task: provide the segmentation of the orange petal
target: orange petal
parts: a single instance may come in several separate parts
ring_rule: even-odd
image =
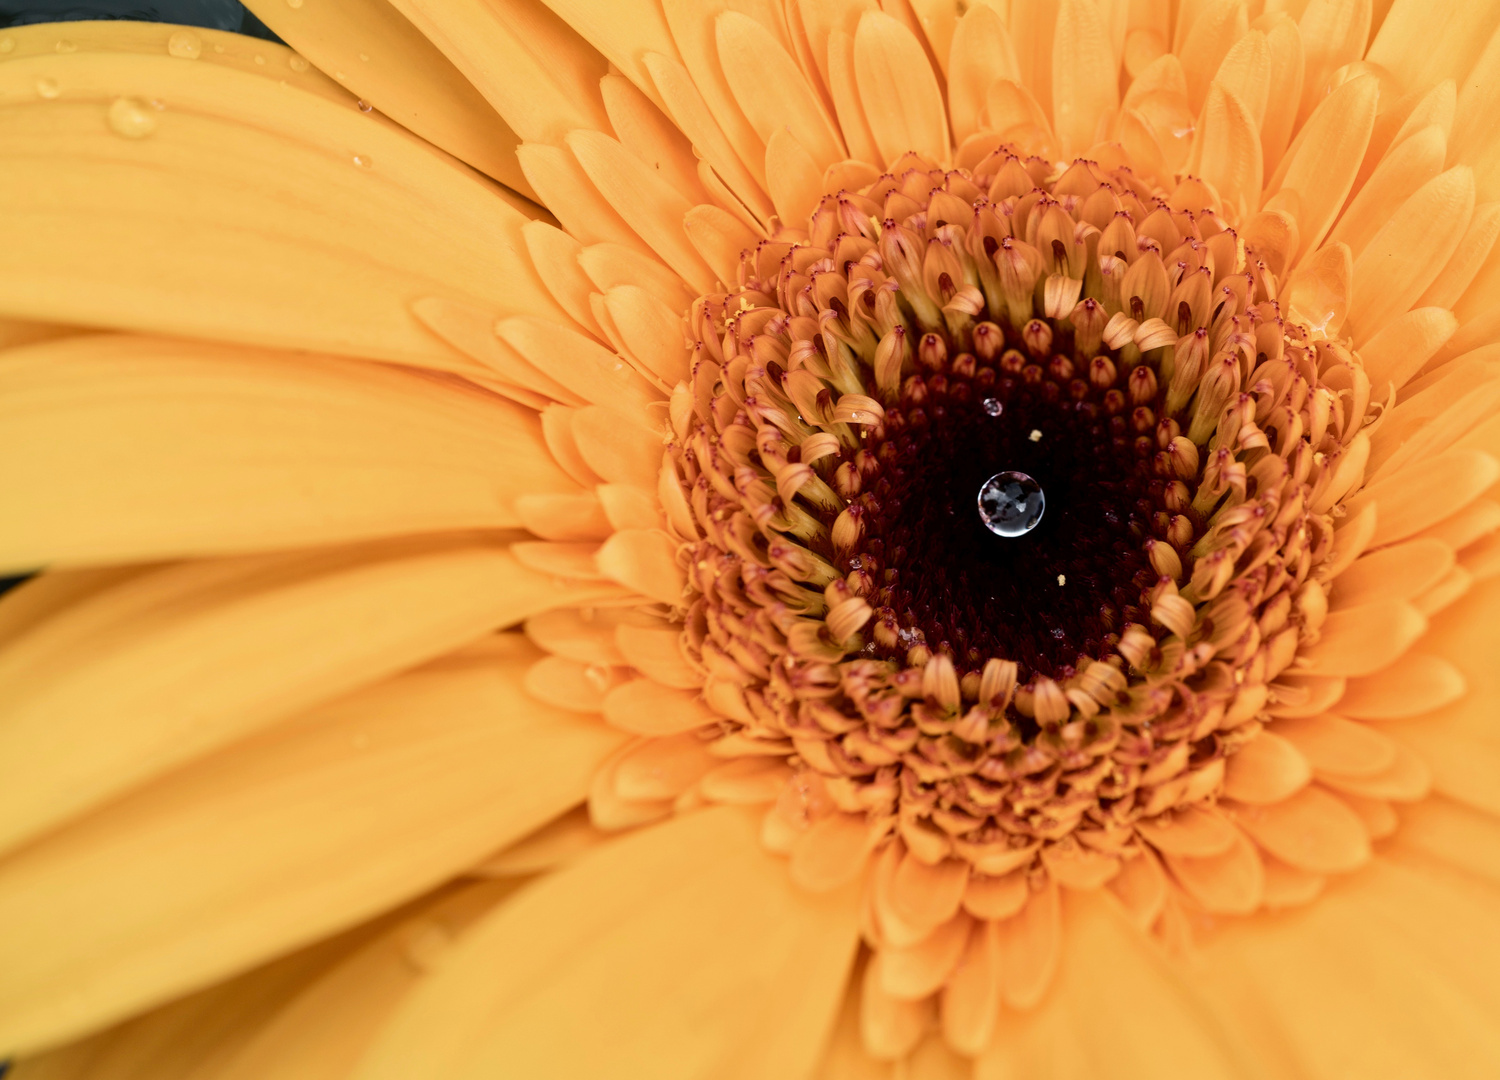
[[[1316,786],[1310,786],[1278,803],[1244,809],[1236,814],[1236,823],[1267,851],[1295,867],[1317,873],[1346,872],[1364,864],[1371,857],[1369,838],[1359,818],[1335,796]]]

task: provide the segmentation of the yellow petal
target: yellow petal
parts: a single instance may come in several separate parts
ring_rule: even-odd
[[[1467,871],[1491,883],[1500,884],[1500,823],[1491,815],[1440,796],[1433,796],[1402,810],[1397,846],[1403,850],[1417,851]]]
[[[660,6],[650,0],[613,0],[608,5],[587,0],[546,0],[546,4],[565,24],[587,41],[649,96],[655,93],[643,57],[652,50],[676,59],[677,53]]]
[[[660,393],[625,364],[623,360],[588,337],[559,323],[538,318],[518,317],[502,321],[495,327],[500,338],[540,371],[587,401],[605,405],[630,414],[642,414],[651,403],[660,399]]]
[[[321,941],[214,986],[155,1009],[92,1036],[16,1062],[10,1075],[27,1080],[126,1080],[147,1076],[157,1080],[186,1080],[211,1074],[247,1046],[286,1001],[297,996],[367,943],[380,926],[376,922]]]
[[[1049,882],[1039,891],[1034,892],[1019,914],[1000,924],[1002,991],[1004,1001],[1012,1008],[1023,1010],[1036,1006],[1048,989],[1058,964],[1062,934],[1059,893],[1057,884]]]
[[[1489,256],[1500,233],[1500,203],[1489,202],[1476,205],[1468,230],[1442,271],[1418,300],[1418,304],[1452,308],[1467,294],[1479,274],[1489,266]]]
[[[1285,301],[1295,317],[1300,317],[1315,329],[1328,334],[1337,334],[1348,314],[1352,292],[1353,260],[1347,245],[1334,241],[1307,257],[1294,271],[1286,287]]]
[[[1021,76],[1014,81],[1031,89],[1036,96],[1043,111],[1050,114],[1052,85],[1053,34],[1058,8],[1056,0],[1011,0],[1008,24]]]
[[[1248,220],[1258,208],[1262,181],[1262,151],[1258,132],[1253,118],[1245,104],[1229,89],[1215,82],[1208,89],[1187,170],[1213,186],[1236,220]]]
[[[516,150],[524,173],[545,204],[557,208],[554,212],[568,234],[585,244],[609,242],[636,249],[650,256],[651,250],[600,193],[572,153],[567,149],[539,143],[525,143]]]
[[[1379,549],[1360,558],[1333,582],[1330,605],[1333,609],[1340,610],[1383,601],[1412,599],[1441,580],[1454,564],[1452,548],[1432,539],[1416,539],[1404,543]]]
[[[1272,50],[1266,33],[1256,28],[1240,38],[1225,57],[1213,79],[1242,103],[1258,131],[1263,121],[1271,91],[1272,69]]]
[[[1299,30],[1305,52],[1305,71],[1302,102],[1299,111],[1299,119],[1305,119],[1325,95],[1331,78],[1338,69],[1361,58],[1368,40],[1372,17],[1372,0],[1310,0],[1299,21]]]
[[[1356,193],[1329,235],[1329,240],[1346,242],[1356,258],[1390,218],[1393,209],[1442,172],[1447,145],[1443,130],[1436,125],[1429,125],[1403,141],[1387,154]]]
[[[823,171],[787,128],[781,127],[772,132],[766,147],[766,164],[767,182],[773,204],[783,223],[794,228],[804,228],[822,196],[822,181]]]
[[[1320,775],[1325,772],[1353,776],[1365,776],[1379,773],[1395,762],[1397,748],[1389,739],[1367,726],[1332,714],[1316,717],[1278,720],[1275,729],[1277,734],[1291,742]]]
[[[1099,8],[1090,0],[1060,0],[1054,33],[1052,68],[1052,105],[1053,127],[1061,142],[1065,157],[1078,154],[1100,141],[1119,104],[1117,64]]]
[[[647,736],[667,736],[698,728],[715,720],[717,715],[704,703],[701,693],[662,686],[649,679],[634,679],[612,689],[603,699],[602,709],[606,722],[621,730]]]
[[[663,603],[674,604],[681,602],[685,577],[677,562],[677,545],[664,533],[657,530],[628,529],[619,531],[600,548],[596,560],[601,572],[614,581]]]
[[[1240,830],[1229,827],[1229,846],[1218,853],[1200,856],[1165,854],[1164,861],[1182,888],[1208,912],[1227,914],[1250,914],[1261,905],[1265,892],[1265,876],[1263,864],[1254,844]]]
[[[948,63],[947,83],[949,112],[954,136],[960,143],[980,129],[981,113],[988,87],[996,78],[1019,79],[1020,73],[1010,38],[1003,21],[995,9],[985,4],[973,4],[958,21],[952,40]]]
[[[1344,505],[1351,516],[1373,503],[1379,509],[1373,545],[1378,546],[1407,538],[1457,512],[1488,489],[1500,476],[1500,466],[1493,457],[1481,451],[1466,449],[1451,449],[1412,467],[1395,471],[1367,487]]]
[[[529,254],[539,275],[556,300],[583,329],[602,339],[604,334],[593,317],[590,307],[591,282],[578,261],[584,247],[577,239],[547,222],[535,221],[524,226],[522,231]]]
[[[1237,824],[1262,847],[1292,866],[1315,872],[1347,872],[1365,863],[1370,856],[1369,838],[1357,816],[1335,796],[1314,784],[1278,803],[1241,809],[1235,816]]]
[[[508,311],[559,311],[527,263],[518,232],[526,220],[487,182],[393,123],[362,114],[345,95],[287,67],[291,53],[280,46],[257,42],[267,76],[205,59],[189,62],[167,55],[85,51],[22,57],[0,63],[0,87],[20,96],[7,108],[0,150],[10,163],[0,181],[12,225],[0,258],[0,309],[29,317],[370,357],[462,371],[473,364],[426,331],[408,310],[408,301],[427,294],[496,302]],[[121,97],[164,103],[146,116],[155,127],[139,139],[120,136],[103,119],[112,101]],[[38,78],[55,81],[60,96],[40,102],[32,96]],[[247,39],[224,35],[241,52]]]
[[[1228,758],[1225,771],[1224,794],[1237,801],[1255,804],[1268,804],[1282,801],[1306,785],[1311,779],[1311,766],[1290,742],[1270,730],[1263,732]]]
[[[1384,857],[1347,887],[1331,886],[1317,902],[1267,919],[1225,921],[1201,949],[1198,981],[1220,1002],[1219,1014],[1262,1051],[1282,1058],[1268,1075],[1353,1076],[1392,1079],[1413,1076],[1482,1076],[1500,1070],[1500,1036],[1492,1020],[1498,1000],[1492,973],[1500,930],[1491,893],[1439,865]]]
[[[464,659],[449,660],[321,707],[262,737],[189,767],[50,836],[0,865],[7,1000],[0,1043],[12,1047],[35,1045],[71,1035],[355,923],[444,881],[508,839],[523,835],[582,798],[595,765],[624,738],[593,721],[577,720],[527,701],[519,686],[522,669],[537,653],[514,635]],[[103,881],[110,882],[110,902],[80,921],[74,915]]]
[[[568,134],[567,144],[592,182],[606,201],[649,247],[698,292],[708,292],[714,276],[683,233],[682,220],[691,203],[652,168],[628,151],[616,140],[597,131],[579,130]]]
[[[549,459],[535,414],[497,398],[388,367],[258,350],[135,337],[97,336],[71,339],[7,355],[0,365],[0,400],[12,418],[0,436],[0,475],[16,517],[0,543],[0,565],[21,569],[53,562],[127,561],[296,547],[450,529],[516,526],[515,497],[528,492],[566,492],[574,485]]]
[[[181,564],[140,576],[74,604],[7,644],[0,668],[0,757],[42,763],[0,790],[0,833],[7,844],[309,706],[444,652],[482,633],[549,607],[613,594],[610,585],[561,586],[550,577],[527,571],[499,544],[447,539]]]
[[[1106,1076],[1123,1080],[1150,1080],[1175,1076],[1219,1080],[1257,1075],[1235,1027],[1215,1022],[1196,986],[1158,944],[1135,928],[1105,893],[1068,893],[1065,898],[1062,954],[1055,987],[1044,1006],[1025,1014],[1003,1012],[989,1048],[975,1061],[974,1080],[1086,1080]]]
[[[854,41],[854,70],[862,108],[883,162],[889,164],[906,151],[914,151],[936,162],[947,162],[950,149],[947,123],[937,79],[920,43],[897,20],[882,12],[868,11],[861,17]]]
[[[754,815],[733,807],[688,814],[605,845],[523,893],[479,924],[401,1010],[358,1074],[360,1080],[437,1076],[456,1080],[499,1075],[568,1079],[590,1076],[660,1080],[706,1076],[781,1078],[806,1074],[817,1059],[837,1011],[857,940],[854,888],[815,898],[790,885],[783,862],[760,849]]]
[[[513,893],[520,883],[512,880],[466,885],[425,904],[413,914],[383,929],[377,938],[341,960],[300,992],[279,997],[275,1015],[233,1052],[220,1070],[212,1073],[213,1080],[260,1080],[273,1076],[294,1080],[331,1080],[348,1075],[396,1007],[444,957],[474,923]]]
[[[1350,328],[1358,335],[1369,336],[1410,308],[1440,273],[1461,242],[1472,218],[1475,196],[1472,170],[1459,165],[1424,184],[1394,212],[1353,262],[1353,293],[1349,314]]]
[[[877,145],[861,100],[855,64],[855,32],[838,29],[830,33],[828,41],[830,94],[834,104],[838,123],[852,158],[871,163],[880,163],[881,153]],[[855,9],[857,14],[863,10],[873,10],[873,5]]]
[[[1273,21],[1266,33],[1270,57],[1269,91],[1264,115],[1260,122],[1265,172],[1271,174],[1277,171],[1295,129],[1304,78],[1304,61],[1301,37],[1296,24],[1291,18],[1283,15]]]
[[[1486,4],[1463,4],[1435,6],[1422,0],[1395,0],[1369,47],[1366,59],[1385,68],[1405,87],[1426,87],[1448,78],[1462,81],[1470,73],[1500,22],[1500,12]]]
[[[1397,665],[1374,675],[1352,680],[1338,706],[1341,713],[1357,719],[1387,720],[1416,716],[1448,705],[1463,697],[1468,687],[1463,675],[1450,661],[1438,656],[1408,653]]]
[[[362,99],[412,131],[524,195],[535,200],[513,153],[521,138],[491,108],[469,79],[443,55],[429,35],[425,35],[386,0],[356,0],[338,5],[294,6],[269,0],[255,0],[252,10],[277,36]]]
[[[1399,389],[1415,376],[1457,330],[1458,320],[1444,307],[1416,307],[1391,321],[1362,345],[1359,352],[1373,388],[1390,386]]]
[[[1246,6],[1241,0],[1218,0],[1201,6],[1205,8],[1192,23],[1180,47],[1174,50],[1181,59],[1186,80],[1189,107],[1195,114],[1203,107],[1211,80],[1234,44],[1248,29]]]
[[[1137,832],[1161,852],[1184,856],[1201,857],[1216,855],[1228,849],[1235,841],[1235,830],[1227,820],[1213,811],[1190,805],[1172,813],[1155,818],[1142,819],[1136,823]]]
[[[844,157],[846,153],[820,102],[781,43],[760,22],[734,11],[725,11],[715,21],[716,48],[729,88],[763,144],[776,128],[784,125],[822,168]]]
[[[1326,97],[1303,126],[1267,187],[1274,193],[1286,188],[1298,196],[1297,218],[1303,252],[1316,252],[1351,190],[1373,128],[1379,92],[1378,79],[1360,76],[1342,85]]]

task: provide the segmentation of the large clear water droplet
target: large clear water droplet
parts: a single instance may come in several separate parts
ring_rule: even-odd
[[[977,501],[979,516],[989,530],[1001,537],[1017,537],[1029,532],[1041,521],[1045,507],[1045,497],[1040,485],[1029,475],[1015,471],[1005,471],[990,477],[981,487]]]
[[[189,30],[181,30],[173,33],[168,39],[167,48],[169,54],[175,57],[185,59],[196,59],[201,56],[203,43],[199,35]]]
[[[992,417],[996,417],[1000,416],[1003,410],[1003,404],[998,398],[985,398],[982,402],[982,408],[985,413]]]
[[[108,125],[115,133],[125,138],[136,139],[144,138],[156,130],[159,121],[150,109],[136,98],[121,97],[116,99],[109,108],[107,115]]]

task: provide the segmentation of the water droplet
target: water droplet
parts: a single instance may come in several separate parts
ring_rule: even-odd
[[[362,168],[369,168],[371,165],[371,161],[367,156],[359,155],[354,155],[352,160],[355,165]]]
[[[138,99],[123,97],[117,99],[110,105],[107,116],[109,127],[117,134],[127,138],[137,139],[146,137],[156,130],[159,122],[152,110]]]
[[[335,79],[339,81],[343,81],[346,79],[346,75],[341,71],[335,71],[334,74]]]
[[[1005,471],[990,477],[981,487],[977,501],[979,516],[989,530],[1002,537],[1015,537],[1023,535],[1036,527],[1042,518],[1045,507],[1045,499],[1041,486],[1031,477],[1021,472]]]
[[[368,62],[370,58],[368,54],[362,52],[358,54],[360,61]]]
[[[188,30],[180,30],[173,33],[169,38],[167,44],[167,50],[171,56],[186,59],[197,59],[202,53],[202,40],[198,34]]]
[[[226,51],[224,45],[216,43],[213,47],[215,53],[220,54],[224,53]]]
[[[1002,402],[995,398],[985,398],[982,403],[982,409],[988,415],[994,417],[1000,416],[1003,410],[1003,406]]]
[[[0,38],[0,54],[4,54],[9,53],[15,49],[15,42],[13,38],[9,37]]]
[[[265,56],[257,54],[254,58],[254,62],[258,65],[262,65],[262,66],[266,63]]]
[[[612,676],[612,669],[606,664],[591,664],[586,667],[584,673],[586,680],[598,691],[602,693],[608,689]]]
[[[59,39],[55,46],[55,52],[62,54],[67,54],[77,52],[77,47],[76,43],[68,39]]]
[[[288,6],[293,9],[300,9],[303,5],[304,0],[286,0]]]
[[[362,99],[356,102],[359,109],[362,113],[369,113],[373,111],[373,107]]]
[[[44,99],[54,99],[59,96],[60,90],[58,83],[54,79],[48,78],[42,78],[37,80],[36,84],[36,92]]]
[[[292,55],[288,61],[289,67],[296,72],[305,72],[309,70],[310,64],[306,59],[299,55]]]

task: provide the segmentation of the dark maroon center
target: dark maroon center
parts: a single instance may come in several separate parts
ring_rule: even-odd
[[[1158,453],[1177,431],[1175,424],[1157,422],[1155,381],[1095,364],[1081,366],[1062,354],[1027,348],[1018,335],[999,356],[989,329],[982,360],[966,349],[948,360],[929,335],[919,373],[905,380],[900,399],[861,453],[863,539],[840,569],[865,569],[873,579],[876,622],[869,649],[876,656],[900,658],[917,642],[950,655],[961,670],[975,670],[993,655],[1019,662],[1023,680],[1037,674],[1063,680],[1082,658],[1108,657],[1126,622],[1150,624],[1148,590],[1158,581],[1142,546],[1149,538],[1167,539],[1186,499]],[[976,498],[990,476],[1007,471],[1023,472],[1041,485],[1046,511],[1035,527],[1019,536],[996,536],[980,515]]]

